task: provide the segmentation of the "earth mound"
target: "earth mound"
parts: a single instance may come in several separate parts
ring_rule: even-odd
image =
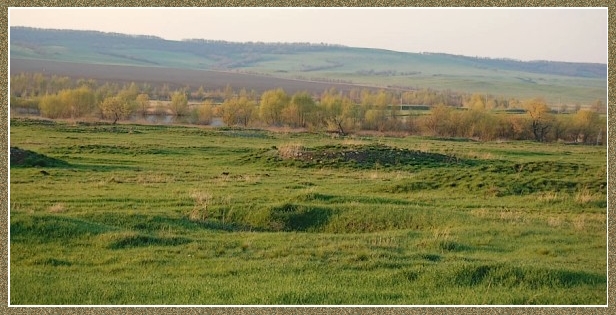
[[[371,144],[369,145],[332,145],[309,148],[304,147],[300,145],[289,145],[278,148],[276,154],[270,156],[269,160],[273,159],[278,161],[285,162],[305,167],[316,166],[344,166],[363,169],[370,169],[376,167],[437,167],[457,163],[464,163],[465,161],[453,156],[416,150],[397,148],[379,144]]]
[[[28,150],[23,149],[16,147],[10,147],[10,167],[57,167],[66,166],[70,165],[67,162]]]

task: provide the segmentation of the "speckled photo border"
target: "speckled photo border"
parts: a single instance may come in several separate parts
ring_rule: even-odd
[[[614,133],[616,108],[614,104],[614,71],[609,66],[614,63],[616,38],[615,15],[616,6],[613,1],[487,1],[391,1],[340,0],[320,1],[240,1],[236,0],[190,1],[65,1],[44,0],[32,1],[24,0],[16,1],[12,0],[2,3],[2,35],[1,39],[2,62],[1,66],[2,76],[2,91],[0,104],[2,125],[2,141],[0,153],[6,165],[0,171],[3,182],[1,187],[0,244],[2,271],[0,279],[0,313],[5,314],[165,314],[354,314],[456,314],[460,313],[469,314],[616,314],[614,294],[608,295],[608,307],[459,307],[309,307],[258,307],[254,308],[232,307],[100,307],[17,307],[8,305],[8,223],[9,219],[8,162],[8,98],[8,11],[9,7],[82,6],[123,6],[127,7],[150,6],[226,6],[230,7],[249,6],[380,6],[386,7],[407,6],[423,6],[436,7],[444,5],[460,7],[483,6],[531,7],[566,6],[577,7],[584,6],[608,8],[608,48],[609,52],[608,63],[608,213],[608,258],[614,259],[613,248],[614,224],[613,205],[616,200],[614,171],[609,165],[614,165],[616,154],[614,147]],[[608,292],[614,292],[614,269],[610,267],[608,259]]]

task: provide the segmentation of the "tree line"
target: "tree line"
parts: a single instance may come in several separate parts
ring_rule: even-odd
[[[563,106],[553,109],[541,98],[523,100],[505,99],[483,94],[465,94],[427,89],[415,91],[401,91],[358,89],[344,92],[331,88],[318,94],[305,91],[290,95],[281,88],[259,92],[242,89],[238,91],[229,86],[222,90],[207,90],[202,86],[197,90],[186,87],[171,90],[167,84],[155,87],[145,84],[100,83],[87,79],[73,80],[67,77],[47,76],[37,73],[11,76],[11,110],[37,114],[50,119],[92,117],[117,123],[118,121],[145,117],[149,115],[171,115],[187,123],[208,125],[218,116],[226,126],[259,127],[287,127],[315,131],[329,131],[344,134],[368,131],[389,132],[440,137],[459,137],[476,139],[481,141],[504,140],[532,140],[541,142],[562,141],[590,144],[605,143],[607,130],[605,116],[600,113],[604,105],[598,100],[589,108]]]

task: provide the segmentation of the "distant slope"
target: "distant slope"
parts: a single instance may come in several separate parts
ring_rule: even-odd
[[[435,60],[444,57],[456,62],[460,66],[547,74],[596,78],[605,78],[607,74],[607,65],[603,64],[538,61],[526,62],[508,59],[499,59],[481,58],[435,53],[424,54],[400,53],[384,50],[355,48],[333,45],[301,43],[239,43],[196,39],[181,41],[171,41],[152,36],[137,36],[91,31],[54,30],[19,27],[11,27],[11,51],[14,57],[35,57],[55,59],[60,58],[63,52],[67,55],[89,53],[103,60],[114,59],[131,64],[160,65],[168,66],[172,62],[166,58],[168,54],[191,55],[196,59],[204,59],[202,64],[215,68],[233,69],[271,59],[271,55],[288,55],[304,53],[338,53],[342,52],[357,54],[368,51],[385,56],[402,54],[410,57],[414,55],[426,55]],[[339,63],[331,62],[320,66],[303,65],[301,71],[323,70],[336,67]],[[136,56],[130,51],[152,52],[143,56]]]
[[[589,63],[557,62],[553,61],[522,61],[510,59],[500,59],[482,58],[445,54],[433,54],[444,56],[466,62],[469,62],[475,66],[495,69],[535,73],[540,74],[546,74],[578,77],[599,78],[607,78],[607,64]]]
[[[138,36],[90,31],[56,30],[19,27],[11,27],[11,57],[24,58],[83,61],[83,59],[108,63],[139,65],[158,65],[163,66],[190,65],[194,67],[208,69],[232,69],[266,59],[265,54],[289,54],[301,52],[330,51],[343,48],[339,46],[321,45],[315,45],[303,43],[237,43],[221,41],[198,40],[172,41],[152,36]],[[177,60],[184,57],[189,57],[188,61]],[[69,59],[68,57],[79,57],[79,60]]]
[[[353,88],[358,88],[354,85],[304,81],[241,73],[194,69],[182,69],[162,67],[149,67],[125,65],[110,65],[79,63],[58,61],[11,58],[11,75],[18,74],[22,72],[37,73],[50,73],[61,76],[71,77],[76,79],[83,78],[94,78],[98,80],[125,83],[138,82],[146,82],[155,86],[161,86],[168,83],[170,89],[177,89],[189,86],[195,88],[203,86],[209,90],[224,90],[227,85],[235,87],[246,87],[259,93],[276,88],[282,88],[290,94],[303,91],[318,94],[333,86],[340,91],[348,92]]]
[[[599,99],[607,103],[607,64],[574,63],[541,61],[526,62],[504,59],[491,59],[432,53],[428,54],[406,53],[375,49],[356,48],[332,45],[301,43],[237,43],[221,41],[197,40],[173,41],[151,36],[137,36],[89,31],[53,30],[18,27],[10,27],[10,58],[61,61],[83,63],[228,71],[298,80],[364,85],[385,88],[428,88],[522,98],[541,96],[552,102],[563,102],[587,104]]]

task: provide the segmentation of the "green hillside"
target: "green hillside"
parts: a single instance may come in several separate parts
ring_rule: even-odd
[[[574,63],[542,61],[528,62],[504,59],[491,59],[432,53],[428,54],[406,53],[375,49],[356,48],[332,45],[301,43],[236,43],[220,41],[200,40],[171,41],[151,36],[137,36],[86,31],[48,30],[18,27],[11,27],[10,50],[11,58],[32,59],[102,64],[133,65],[148,67],[170,67],[184,69],[216,70],[265,75],[288,79],[368,85],[382,88],[451,90],[468,93],[490,94],[503,97],[529,98],[541,96],[554,105],[562,103],[587,105],[599,99],[607,104],[607,64]]]

